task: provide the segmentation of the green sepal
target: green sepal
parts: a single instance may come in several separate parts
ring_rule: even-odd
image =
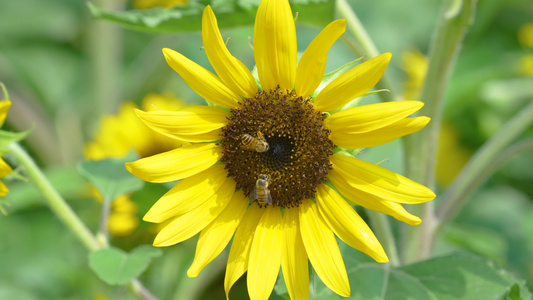
[[[339,111],[340,111],[355,107],[359,104],[362,99],[373,94],[383,92],[390,92],[390,90],[386,89],[382,89],[378,90],[370,91],[364,94],[363,95],[352,100],[343,106],[339,108],[333,110],[328,113],[333,114]]]
[[[337,147],[333,149],[333,153],[352,157],[356,155],[364,149],[365,148],[355,149],[346,149],[339,147]]]
[[[353,65],[362,60],[365,56],[363,56],[353,61],[347,63],[333,71],[328,73],[324,75],[321,82],[317,88],[311,95],[314,99],[320,92],[320,91],[333,81],[353,67]]]
[[[22,132],[12,132],[1,130],[0,131],[0,148],[3,148],[7,146],[12,143],[17,142],[23,139],[27,136],[32,132],[33,128],[31,128],[27,130]]]
[[[23,169],[19,167],[19,168],[14,169],[4,178],[14,179],[25,182],[28,182],[29,180],[24,174],[24,173],[19,170]]]
[[[3,93],[3,98],[0,99],[1,100],[10,100],[10,97],[8,91],[3,82],[0,82],[0,87]]]

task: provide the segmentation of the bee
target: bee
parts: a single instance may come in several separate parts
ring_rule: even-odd
[[[271,179],[269,175],[265,174],[260,174],[257,181],[254,189],[252,194],[250,198],[250,203],[251,203],[256,200],[257,200],[258,204],[262,206],[266,206],[268,204],[272,204],[272,198],[270,192],[268,188],[271,182]]]
[[[257,133],[257,137],[253,137],[253,136],[248,134],[244,134],[241,139],[242,139],[242,147],[249,150],[253,150],[257,152],[264,152],[268,151],[269,147],[269,145],[266,140],[262,133],[259,130]]]

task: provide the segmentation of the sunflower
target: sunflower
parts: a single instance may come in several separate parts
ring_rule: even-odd
[[[0,126],[2,126],[7,116],[7,113],[11,105],[11,101],[9,100],[2,100],[4,101],[0,101]],[[1,158],[0,159],[0,178],[2,178],[6,176],[12,172],[12,168]],[[0,197],[4,197],[8,194],[9,190],[5,184],[1,181],[0,182]]]
[[[120,106],[117,115],[107,115],[102,117],[92,140],[86,143],[84,147],[84,155],[87,160],[96,160],[123,157],[133,150],[140,158],[163,152],[189,143],[166,137],[151,130],[138,119],[133,110],[136,106],[133,102],[125,101]],[[138,208],[136,203],[131,200],[129,195],[119,195],[112,203],[108,224],[108,229],[113,236],[128,236],[137,228],[139,221],[137,214]],[[186,106],[185,102],[168,93],[162,94],[149,93],[144,97],[141,106],[146,111],[161,109],[180,109]],[[93,196],[101,201],[101,196],[94,188]]]
[[[177,6],[183,6],[187,5],[188,1],[189,0],[134,0],[133,3],[133,7],[136,9],[144,10],[146,9],[150,9],[156,7],[161,7],[166,9],[170,9]]]
[[[203,12],[202,35],[205,52],[217,76],[173,50],[162,49],[167,62],[194,91],[214,105],[189,107],[178,111],[136,111],[141,120],[151,128],[170,137],[190,141],[191,145],[128,163],[125,168],[144,181],[157,182],[180,181],[156,202],[144,217],[145,221],[159,223],[170,220],[155,238],[154,246],[168,246],[179,243],[200,233],[193,263],[187,272],[189,277],[194,277],[225,248],[233,236],[225,277],[226,296],[233,285],[246,271],[248,291],[251,299],[267,299],[272,291],[281,267],[290,297],[294,299],[308,299],[309,288],[308,259],[324,284],[341,296],[350,296],[350,288],[344,263],[335,236],[379,262],[387,262],[388,258],[375,236],[351,205],[359,205],[391,216],[412,225],[420,224],[421,220],[404,209],[400,203],[414,204],[428,201],[436,197],[431,190],[400,175],[373,164],[353,157],[345,150],[376,146],[421,129],[430,121],[427,117],[408,117],[424,105],[417,101],[403,101],[367,105],[336,111],[341,107],[370,90],[381,78],[391,57],[390,53],[382,54],[351,69],[328,84],[314,97],[315,91],[322,81],[328,50],[345,29],[346,20],[334,20],[312,41],[297,64],[296,31],[292,12],[287,0],[263,0],[259,5],[255,21],[253,47],[260,87],[248,69],[228,51],[219,31],[214,13],[208,5]]]

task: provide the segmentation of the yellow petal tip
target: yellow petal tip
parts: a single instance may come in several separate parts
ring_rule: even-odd
[[[187,276],[190,278],[194,278],[197,277],[199,272],[196,270],[192,270],[192,265],[187,272]]]
[[[422,220],[419,218],[415,216],[408,221],[405,222],[408,224],[414,226],[418,225],[422,223]]]
[[[125,163],[125,167],[127,171],[134,175],[136,174],[133,174],[133,170],[132,166],[133,162],[127,162],[129,163]]]
[[[388,263],[389,261],[389,260],[386,254],[384,253],[383,252],[383,256],[381,256],[374,258],[376,261],[376,262],[381,263]]]
[[[153,214],[151,209],[143,216],[142,220],[146,222],[155,223],[161,223],[162,221],[158,215],[158,214]]]

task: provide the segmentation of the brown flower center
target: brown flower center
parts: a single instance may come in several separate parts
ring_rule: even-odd
[[[324,113],[314,110],[309,98],[298,97],[294,92],[286,93],[278,89],[269,92],[259,91],[254,98],[243,99],[239,108],[231,110],[232,115],[229,119],[229,123],[223,128],[221,144],[223,151],[222,160],[226,165],[229,175],[235,180],[237,189],[242,189],[251,201],[256,200],[262,205],[266,199],[262,201],[266,193],[270,193],[272,200],[272,205],[283,207],[294,207],[299,205],[303,199],[315,196],[317,186],[326,181],[328,172],[332,168],[328,158],[333,152],[334,145],[328,138],[330,131],[322,125],[325,118]],[[267,175],[268,179],[258,182],[260,175]]]

